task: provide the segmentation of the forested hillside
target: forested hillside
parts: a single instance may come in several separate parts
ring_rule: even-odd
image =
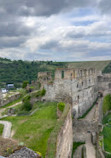
[[[16,61],[17,60],[12,61],[9,59],[4,58],[0,58],[0,87],[2,87],[6,85],[6,83],[14,83],[18,88],[22,83],[22,82],[26,80],[30,82],[37,79],[37,73],[40,71],[49,71],[54,72],[57,67],[61,67],[78,68],[87,68],[94,67],[99,70],[103,70],[104,73],[110,73],[111,71],[111,61],[104,61],[80,62],[61,62],[43,61],[24,61],[20,60]]]
[[[37,72],[42,71],[50,71],[54,72],[54,70],[58,67],[62,67],[66,65],[66,63],[57,62],[47,61],[46,62],[42,61],[31,61],[33,62],[19,60],[17,61],[12,61],[8,59],[6,59],[0,58],[0,86],[2,87],[7,83],[15,83],[19,88],[20,83],[21,83],[26,80],[30,82],[30,81],[38,79],[37,78]]]

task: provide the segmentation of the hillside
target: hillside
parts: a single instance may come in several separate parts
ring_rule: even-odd
[[[24,61],[20,60],[16,61],[12,61],[9,59],[4,58],[0,58],[0,87],[5,87],[6,83],[14,83],[16,87],[20,87],[22,82],[25,80],[26,80],[30,82],[37,79],[37,73],[40,71],[50,71],[54,73],[55,69],[58,68],[62,67],[77,68],[90,68],[94,67],[98,70],[103,70],[103,72],[108,73],[106,72],[110,73],[111,71],[111,61],[96,61],[78,62],[61,62],[43,61]]]
[[[31,61],[33,62],[19,60],[17,61],[11,61],[6,59],[2,59],[2,61],[0,58],[0,87],[6,86],[4,85],[7,83],[15,83],[16,87],[19,87],[21,83],[25,80],[28,80],[30,82],[37,79],[37,73],[40,71],[50,71],[54,72],[54,70],[58,67],[65,67],[65,63],[57,62],[47,61],[49,62],[45,61],[47,62],[41,61]]]
[[[110,64],[111,65],[110,63],[111,61],[85,61],[83,62],[73,62],[68,64],[68,67],[71,68],[92,68],[92,67],[98,70],[104,71],[103,70],[106,68],[104,67],[108,67],[106,66]],[[111,73],[111,68],[110,71]]]

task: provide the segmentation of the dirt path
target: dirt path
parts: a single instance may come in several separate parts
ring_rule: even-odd
[[[12,108],[20,104],[22,104],[22,101],[21,101],[17,103],[5,108],[0,109],[0,117],[1,117],[3,112],[8,108]]]
[[[0,121],[0,124],[3,124],[4,126],[2,137],[5,138],[10,138],[11,134],[11,129],[12,125],[11,122],[5,121]]]

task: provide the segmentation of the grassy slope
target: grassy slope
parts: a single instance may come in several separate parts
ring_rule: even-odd
[[[39,109],[36,113],[31,116],[26,116],[8,117],[3,120],[6,120],[11,121],[13,125],[13,129],[15,130],[15,134],[14,134],[13,138],[19,141],[20,142],[24,142],[26,145],[28,147],[34,150],[34,151],[38,151],[42,153],[43,157],[45,157],[45,155],[47,147],[47,142],[51,132],[55,126],[56,122],[57,122],[56,109],[56,103],[39,103]]]
[[[104,138],[104,147],[105,151],[110,152],[111,154],[111,113],[109,114],[108,115],[104,117],[103,122],[104,125],[103,132],[102,131]]]
[[[0,124],[0,135],[2,135],[3,131],[4,125]]]
[[[73,62],[69,63],[68,67],[71,68],[93,68],[93,67],[97,69],[98,70],[103,70],[111,61],[85,61],[83,62]]]
[[[19,99],[13,101],[1,107],[0,108],[0,109],[9,107],[23,100],[21,99],[23,98],[19,98]]]

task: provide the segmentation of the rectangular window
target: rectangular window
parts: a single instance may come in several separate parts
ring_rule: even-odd
[[[62,80],[64,77],[64,71],[62,71],[61,76]]]

